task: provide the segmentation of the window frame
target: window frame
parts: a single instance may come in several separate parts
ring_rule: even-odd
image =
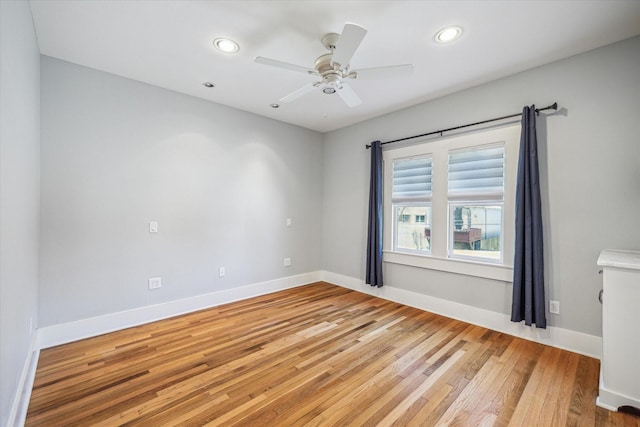
[[[447,257],[453,259],[472,260],[486,263],[502,265],[504,260],[504,236],[506,225],[504,219],[504,210],[505,188],[504,176],[506,173],[506,148],[504,143],[499,143],[495,144],[485,144],[462,148],[463,149],[448,150],[448,212],[448,240]],[[484,257],[460,254],[454,253],[455,249],[455,236],[454,213],[455,207],[461,207],[469,205],[476,207],[485,206],[500,206],[500,225],[501,225],[499,246],[500,248],[498,259],[490,257]],[[474,153],[494,149],[501,149],[503,158],[502,163],[502,188],[500,192],[491,191],[487,193],[486,190],[475,194],[469,190],[460,192],[459,188],[452,192],[451,187],[451,168],[452,164],[451,159],[452,155],[461,154]]]
[[[434,139],[425,139],[395,148],[383,149],[384,188],[383,207],[384,214],[383,247],[383,262],[398,264],[511,282],[513,274],[514,237],[515,233],[515,194],[520,133],[521,126],[517,124],[496,128],[464,133],[453,136]],[[503,143],[505,149],[504,172],[504,191],[502,215],[502,259],[499,263],[489,262],[485,259],[472,259],[449,256],[449,232],[448,159],[449,151],[479,148]],[[431,237],[430,244],[430,253],[413,253],[395,250],[394,221],[394,208],[391,200],[393,161],[397,159],[430,155],[432,159]]]
[[[421,255],[427,255],[431,254],[431,243],[428,250],[413,249],[406,247],[399,247],[399,233],[398,229],[400,224],[411,224],[411,214],[402,214],[401,218],[398,217],[397,208],[407,207],[408,208],[427,208],[432,215],[431,207],[432,205],[432,193],[430,189],[427,191],[419,191],[424,194],[407,196],[405,192],[399,191],[404,196],[395,197],[394,188],[395,170],[396,162],[400,163],[405,162],[413,163],[422,161],[426,161],[430,168],[432,168],[433,160],[430,155],[426,154],[417,156],[395,157],[391,163],[390,187],[390,191],[385,194],[390,194],[391,204],[392,226],[393,227],[392,234],[393,238],[392,245],[392,251],[400,253],[405,253]],[[401,188],[408,185],[416,185],[404,182],[399,184]],[[398,179],[404,180],[411,176],[404,175]],[[412,169],[400,168],[401,172]],[[410,221],[404,221],[405,215]],[[428,188],[433,184],[428,181]]]

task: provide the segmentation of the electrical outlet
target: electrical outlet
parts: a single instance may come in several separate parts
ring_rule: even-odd
[[[150,278],[148,288],[149,286],[149,290],[153,290],[156,289],[161,288],[162,284],[162,280],[161,277],[156,277],[154,278]]]
[[[219,267],[219,277],[221,278],[225,277],[226,273],[226,271],[225,267]]]
[[[157,233],[158,231],[158,222],[154,221],[150,222],[149,223],[149,232],[152,233]]]
[[[287,267],[291,266],[291,258],[284,258],[284,267]]]
[[[549,308],[550,313],[555,314],[559,314],[560,312],[560,301],[550,300],[550,310]]]

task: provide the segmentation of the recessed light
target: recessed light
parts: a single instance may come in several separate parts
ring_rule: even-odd
[[[215,87],[215,84],[212,83],[207,81],[207,82],[202,83],[204,87],[211,88]]]
[[[437,32],[434,37],[434,41],[438,43],[449,43],[454,41],[458,39],[462,35],[463,31],[462,27],[456,26],[450,26],[452,27],[447,27]]]
[[[275,109],[279,108],[280,105],[275,103],[271,103],[273,104],[270,104],[271,108]]]
[[[234,41],[230,39],[224,38],[218,38],[213,41],[215,47],[222,52],[227,53],[235,53],[239,51],[239,45]]]

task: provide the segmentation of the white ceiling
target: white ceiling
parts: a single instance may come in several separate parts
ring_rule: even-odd
[[[640,34],[640,1],[595,0],[591,1],[481,1],[280,1],[270,0],[252,1],[30,0],[40,49],[43,54],[322,132],[333,130],[377,116]],[[415,69],[410,78],[380,81],[349,80],[350,84],[364,103],[354,108],[347,107],[337,95],[325,95],[318,91],[273,110],[269,104],[317,79],[313,76],[254,63],[254,57],[263,56],[311,68],[316,57],[327,52],[319,41],[325,33],[342,31],[345,22],[357,23],[369,31],[351,61],[352,69],[411,63]],[[448,25],[459,25],[465,29],[462,38],[450,45],[438,45],[432,41],[436,31]],[[240,51],[232,56],[213,49],[212,40],[218,37],[229,37],[240,43]],[[216,88],[208,89],[201,84],[206,81],[215,82]],[[532,101],[542,103],[554,100],[537,100],[532,93]]]

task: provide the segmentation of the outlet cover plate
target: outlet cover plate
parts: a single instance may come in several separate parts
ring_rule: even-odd
[[[161,288],[162,284],[162,280],[161,277],[155,277],[149,279],[149,290],[153,290],[156,289]]]

